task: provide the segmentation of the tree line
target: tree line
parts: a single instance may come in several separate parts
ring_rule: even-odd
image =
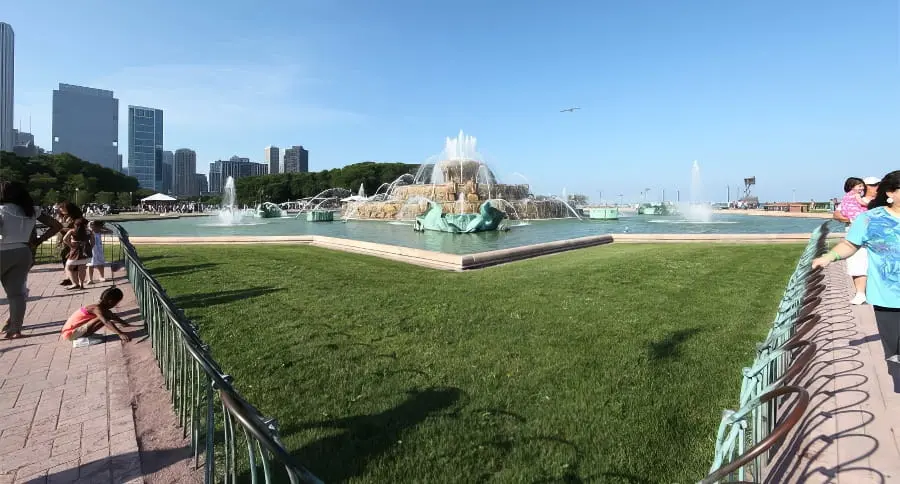
[[[235,182],[236,199],[239,203],[250,205],[265,201],[276,203],[310,197],[330,188],[347,188],[355,193],[362,184],[367,195],[372,195],[382,183],[391,183],[403,174],[413,174],[419,165],[415,164],[393,163],[361,162],[343,167],[315,172],[278,174],[239,178]]]
[[[44,154],[33,157],[21,157],[11,152],[0,152],[0,180],[18,181],[27,185],[35,203],[47,206],[62,201],[71,201],[80,206],[90,203],[106,204],[123,208],[134,206],[141,199],[156,193],[151,190],[139,188],[137,179],[115,170],[82,160],[70,154]],[[417,164],[362,162],[338,168],[316,172],[279,174],[239,178],[236,182],[237,202],[248,205],[266,201],[278,203],[312,196],[330,188],[340,187],[356,191],[362,184],[368,194],[372,195],[382,183],[389,183],[404,174],[416,172]],[[216,194],[201,197],[193,197],[189,200],[218,205],[220,197]]]
[[[118,171],[84,161],[68,153],[58,154],[44,154],[33,157],[22,157],[10,152],[0,152],[0,179],[25,183],[36,204],[51,205],[61,201],[71,201],[80,206],[90,202],[125,207],[132,206],[135,199],[153,194],[150,190],[139,189],[137,179],[126,175]]]

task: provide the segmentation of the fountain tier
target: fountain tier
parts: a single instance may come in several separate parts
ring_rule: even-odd
[[[424,214],[432,206],[439,206],[443,214],[478,214],[481,207],[486,202],[496,209],[503,211],[510,219],[537,219],[566,218],[573,215],[562,201],[553,199],[538,200],[533,197],[527,184],[501,184],[476,149],[476,139],[461,132],[456,138],[446,138],[444,149],[440,155],[421,165],[412,179],[412,184],[402,184],[407,181],[401,178],[391,184],[386,193],[346,204],[343,209],[344,219],[412,220]]]

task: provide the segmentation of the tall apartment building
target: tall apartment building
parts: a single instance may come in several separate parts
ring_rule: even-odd
[[[250,162],[248,158],[242,158],[234,155],[230,160],[218,160],[210,164],[209,175],[209,193],[221,193],[228,177],[232,177],[236,180],[243,177],[264,175],[268,173],[268,165],[259,163]]]
[[[207,175],[198,173],[195,176],[195,182],[198,189],[199,195],[206,195],[209,191]]]
[[[15,141],[13,132],[14,110],[14,31],[9,24],[0,21],[0,151],[13,151]]]
[[[192,150],[183,148],[175,151],[174,174],[174,186],[173,193],[177,196],[193,197],[199,195],[199,189],[196,178],[196,153]]]
[[[162,193],[173,194],[174,186],[174,173],[175,159],[174,152],[165,149],[162,153],[162,160],[163,166],[162,179],[163,183],[161,188],[158,191]]]
[[[52,105],[52,150],[54,154],[69,153],[85,161],[101,165],[115,170],[118,164],[119,102],[112,91],[60,83],[58,89],[53,91]]]
[[[309,152],[302,147],[296,145],[285,149],[283,159],[281,173],[303,173],[308,172],[308,168]]]
[[[279,173],[280,156],[280,151],[278,147],[273,146],[265,147],[264,154],[264,162],[268,164],[268,168],[269,174],[275,174]]]
[[[163,161],[163,111],[158,109],[136,106],[129,106],[128,110],[129,122],[128,134],[129,138],[128,158],[129,174],[138,179],[139,185],[143,188],[159,191],[165,190],[164,177],[165,167]]]

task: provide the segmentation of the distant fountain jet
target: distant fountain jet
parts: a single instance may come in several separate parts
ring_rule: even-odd
[[[560,110],[561,114],[563,112],[572,112],[582,109],[579,107],[570,107],[572,108],[568,108]]]

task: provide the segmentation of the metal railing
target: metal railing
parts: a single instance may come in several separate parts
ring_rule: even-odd
[[[822,318],[814,312],[822,300],[824,274],[818,269],[812,269],[812,260],[826,251],[826,239],[829,231],[827,222],[814,230],[791,276],[779,305],[777,314],[765,341],[757,345],[757,355],[753,364],[743,370],[743,378],[737,410],[725,410],[717,432],[714,461],[707,476],[701,480],[701,484],[721,482],[760,482],[763,468],[767,464],[769,450],[784,438],[800,420],[809,404],[810,397],[806,389],[793,384],[814,358],[817,348],[816,344],[802,339]]]
[[[58,242],[62,235],[57,235],[35,248],[34,257],[35,264],[46,264],[57,263],[62,265],[63,260],[60,254],[61,247]],[[122,247],[116,232],[112,231],[102,232],[101,239],[104,249],[106,261],[111,264],[121,263],[124,257]],[[36,235],[42,235],[48,228],[39,222],[36,227]]]
[[[265,482],[288,481],[292,483],[321,483],[319,479],[298,463],[284,448],[279,438],[276,419],[266,418],[232,387],[232,378],[224,373],[197,332],[197,328],[172,301],[158,282],[143,265],[124,228],[117,224],[111,224],[118,240],[128,279],[133,288],[149,338],[185,438],[189,438],[196,468],[203,467],[206,483],[247,481],[256,483],[261,474]]]

